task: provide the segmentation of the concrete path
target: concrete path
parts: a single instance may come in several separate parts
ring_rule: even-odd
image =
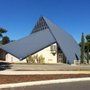
[[[90,74],[90,71],[16,71],[7,70],[3,71],[0,71],[0,75],[36,75],[37,73],[37,75],[50,74]]]
[[[42,65],[36,64],[37,65],[27,64],[12,64],[12,65],[11,69],[17,71],[76,71],[79,70],[77,71],[81,70],[84,71],[82,70],[87,71],[87,70],[90,71],[90,65],[75,65],[77,66],[73,65],[69,65],[60,63],[61,64],[46,64],[44,65],[40,64]]]

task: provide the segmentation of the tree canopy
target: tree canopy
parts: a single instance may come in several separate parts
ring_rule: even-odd
[[[10,42],[10,40],[8,36],[4,36],[2,40],[2,44],[4,45]]]
[[[81,41],[79,45],[80,45],[81,49],[81,59],[83,62],[82,57],[84,60],[84,56],[85,58],[87,61],[87,63],[89,63],[90,57],[90,34],[89,34],[85,36],[82,34]],[[84,39],[85,37],[85,41]]]
[[[3,33],[6,33],[8,31],[5,29],[0,27],[0,37],[3,37]]]
[[[90,34],[86,35],[86,38],[87,42],[90,42]]]
[[[9,43],[10,41],[9,37],[7,36],[2,35],[7,32],[7,30],[1,27],[0,28],[0,36],[1,40],[0,38],[0,44],[4,45],[5,44]]]

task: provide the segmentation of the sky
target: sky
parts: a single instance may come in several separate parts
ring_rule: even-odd
[[[90,0],[0,0],[0,27],[2,27],[8,30],[8,31],[5,35],[9,36],[11,40],[17,40],[28,35],[29,35],[38,19],[40,16],[44,16],[51,20],[52,21],[64,30],[71,34],[76,40],[78,42],[80,42],[82,31],[85,35],[90,34]]]

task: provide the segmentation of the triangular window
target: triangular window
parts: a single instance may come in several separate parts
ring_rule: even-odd
[[[43,30],[48,29],[48,26],[42,16],[37,22],[36,25],[35,24],[33,31],[32,29],[32,33],[33,33]]]

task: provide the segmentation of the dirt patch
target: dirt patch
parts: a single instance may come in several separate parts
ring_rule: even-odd
[[[59,75],[0,75],[0,84],[14,83],[26,82],[35,81],[47,80],[60,79],[73,78],[87,77],[90,77],[90,74],[76,74],[78,75],[72,74],[61,74]]]

